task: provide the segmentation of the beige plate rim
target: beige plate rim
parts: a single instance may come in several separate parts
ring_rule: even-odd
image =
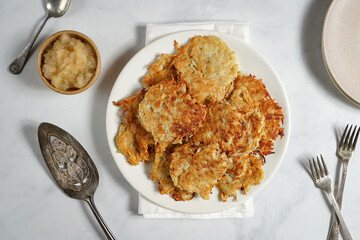
[[[327,60],[326,56],[325,43],[326,25],[327,23],[331,12],[334,7],[334,2],[337,0],[333,0],[330,5],[327,11],[326,15],[324,19],[322,33],[322,42],[321,40],[322,54],[323,60],[327,71],[332,81],[339,91],[349,100],[353,103],[358,106],[360,106],[360,99],[358,100],[355,99],[350,96],[341,86],[341,85],[332,72]]]

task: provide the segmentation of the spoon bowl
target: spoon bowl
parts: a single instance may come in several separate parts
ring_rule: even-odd
[[[95,195],[94,194],[99,182],[99,177],[97,169],[92,160],[84,148],[68,133],[52,124],[47,123],[43,123],[39,125],[38,133],[39,143],[46,163],[51,173],[59,187],[70,197],[81,200],[85,200],[89,196]]]
[[[57,18],[63,16],[67,11],[69,7],[71,0],[67,1],[51,0],[47,0],[46,5],[47,10],[49,15],[51,15],[51,17]]]
[[[40,123],[38,130],[38,135],[39,143],[42,154],[51,174],[59,187],[69,196],[76,199],[83,200],[87,202],[108,239],[115,239],[115,238],[98,211],[95,205],[93,197],[99,182],[99,175],[96,167],[89,155],[76,139],[67,132],[60,128],[50,123]]]

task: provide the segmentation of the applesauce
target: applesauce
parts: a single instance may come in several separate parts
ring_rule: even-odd
[[[42,71],[45,78],[49,80],[51,84],[58,89],[62,90],[75,89],[79,89],[87,85],[90,80],[94,76],[97,64],[94,50],[90,44],[84,42],[79,39],[72,37],[67,34],[63,33],[59,37],[45,52],[43,55],[43,62]]]

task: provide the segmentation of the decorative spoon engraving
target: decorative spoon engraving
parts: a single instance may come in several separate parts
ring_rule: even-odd
[[[60,188],[69,196],[73,198],[86,201],[89,205],[92,211],[105,234],[107,238],[112,240],[116,239],[101,216],[96,207],[93,199],[99,180],[99,176],[95,165],[85,149],[81,146],[79,142],[68,133],[55,125],[48,123],[40,123],[38,130],[38,137],[41,150],[45,161],[53,177]]]

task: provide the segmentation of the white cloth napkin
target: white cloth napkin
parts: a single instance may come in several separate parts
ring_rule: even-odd
[[[248,22],[194,22],[190,23],[182,23],[160,24],[147,24],[146,33],[145,46],[151,42],[168,34],[188,30],[211,30],[232,35],[249,43],[249,27]],[[159,206],[148,200],[139,193],[139,198],[138,213],[142,215],[146,218],[178,218],[201,219],[235,218],[246,218],[253,217],[254,212],[253,203],[253,199],[250,199],[243,203],[239,203],[233,208],[219,212],[206,214],[191,214],[172,211]]]

